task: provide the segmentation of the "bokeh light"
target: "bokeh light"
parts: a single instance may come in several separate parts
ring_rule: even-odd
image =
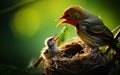
[[[40,19],[40,14],[37,13],[34,9],[26,8],[24,9],[19,10],[21,11],[16,12],[16,14],[14,15],[11,27],[14,35],[18,37],[31,37],[35,35],[39,29],[40,25],[41,17]]]

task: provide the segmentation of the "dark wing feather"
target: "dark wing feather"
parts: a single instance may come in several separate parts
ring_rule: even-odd
[[[76,26],[79,30],[79,25],[84,26],[86,27],[86,31],[89,33],[101,36],[109,37],[113,38],[113,35],[109,29],[102,23],[98,22],[99,23],[94,23],[86,21],[83,21],[79,23],[80,24]]]
[[[90,26],[87,30],[93,33],[105,35],[111,37],[113,37],[113,34],[111,32],[106,26],[102,25],[93,24],[91,25]]]
[[[112,33],[106,26],[101,24],[101,25],[93,23],[92,22],[88,28],[87,27],[87,32],[93,35],[94,37],[94,35],[102,39],[106,42],[108,42],[111,43],[109,42],[114,43],[112,42],[116,43],[117,42],[114,38],[113,34]]]

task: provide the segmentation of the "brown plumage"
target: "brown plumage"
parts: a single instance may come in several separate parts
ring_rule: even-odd
[[[104,24],[102,20],[98,17],[96,16],[84,9],[79,6],[73,6],[69,7],[65,10],[63,14],[59,19],[63,19],[63,21],[58,24],[58,26],[62,24],[63,23],[71,24],[72,25],[76,27],[77,32],[76,32],[80,38],[83,43],[88,45],[88,46],[92,48],[96,48],[100,46],[106,45],[111,46],[120,56],[120,50],[116,45],[118,41],[115,40],[112,33],[111,32]]]

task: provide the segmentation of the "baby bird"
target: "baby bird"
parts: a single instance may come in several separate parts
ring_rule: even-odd
[[[38,59],[34,62],[33,67],[36,67],[37,68],[40,64],[42,61],[49,61],[55,54],[58,50],[58,48],[56,42],[58,38],[57,36],[52,36],[54,37],[50,37],[45,40],[45,43],[46,47],[45,47],[41,50],[41,54]]]

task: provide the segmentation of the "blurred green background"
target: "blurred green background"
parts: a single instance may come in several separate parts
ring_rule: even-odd
[[[19,67],[23,67],[27,66],[32,58],[40,56],[39,55],[40,51],[44,46],[44,40],[48,37],[60,32],[60,31],[63,26],[57,27],[56,26],[56,25],[59,21],[56,20],[63,12],[66,7],[73,5],[79,5],[93,13],[98,16],[102,16],[101,17],[108,28],[112,30],[113,29],[118,25],[120,24],[120,2],[116,0],[1,0],[0,3],[0,64],[11,65],[13,65]],[[70,30],[71,37],[76,36],[76,34],[73,27],[72,26],[68,26]]]

